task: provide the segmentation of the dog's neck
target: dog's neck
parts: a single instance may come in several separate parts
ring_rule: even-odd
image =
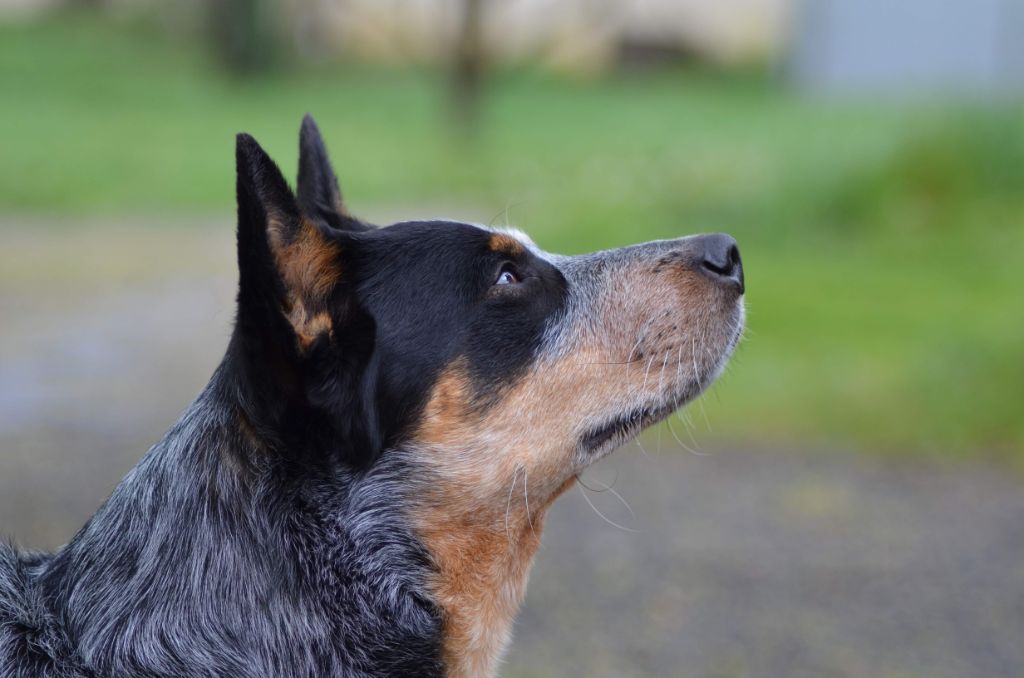
[[[435,483],[412,502],[412,516],[416,532],[430,553],[434,566],[429,585],[433,599],[444,613],[442,653],[448,677],[464,678],[494,675],[511,637],[512,626],[524,598],[530,569],[540,544],[545,515],[551,504],[569,485],[568,481],[552,495],[534,506],[517,502],[479,503],[467,499],[473,494],[450,483]]]
[[[313,673],[375,675],[403,667],[415,675],[487,676],[495,673],[523,597],[548,506],[561,491],[537,505],[472,507],[457,488],[421,493],[407,456],[390,450],[370,472],[354,473],[328,465],[315,471],[275,456],[263,442],[263,430],[236,401],[237,388],[220,371],[182,418],[127,476],[89,523],[54,559],[43,575],[43,586],[53,594],[54,608],[66,618],[85,664],[107,674],[204,672],[211,656],[244,673],[273,672],[273,666],[313,666]],[[353,669],[350,654],[323,652],[332,642],[361,648],[364,665]],[[203,623],[183,625],[190,618]]]
[[[395,484],[387,469],[357,476],[335,469],[320,469],[307,478],[302,466],[290,469],[285,461],[261,456],[251,440],[259,434],[239,419],[237,404],[231,400],[232,385],[215,378],[210,385],[166,436],[127,476],[89,523],[49,564],[40,582],[53,601],[54,611],[66,619],[83,663],[104,675],[196,675],[210,672],[240,675],[272,675],[289,666],[298,674],[378,675],[396,667],[415,675],[439,675],[440,614],[424,594],[428,559],[391,504]],[[360,647],[355,658],[344,647]]]
[[[420,534],[429,547],[436,569],[429,581],[434,601],[444,612],[442,653],[448,676],[457,678],[494,675],[498,663],[510,639],[512,625],[524,597],[529,571],[540,541],[544,515],[535,516],[531,525],[517,519],[513,520],[506,531],[504,524],[482,522],[472,516],[452,516],[449,511],[428,509],[420,512]]]

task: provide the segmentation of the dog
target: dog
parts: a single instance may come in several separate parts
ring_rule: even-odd
[[[21,677],[230,676],[493,676],[521,602],[548,508],[588,466],[696,396],[718,376],[740,338],[744,322],[744,274],[735,240],[722,234],[691,236],[580,256],[548,255],[521,232],[446,221],[410,221],[377,228],[349,214],[317,126],[308,115],[301,128],[298,181],[294,194],[274,163],[250,135],[236,137],[238,309],[225,357],[198,398],[128,474],[78,534],[55,554],[24,553],[0,544],[0,675]]]

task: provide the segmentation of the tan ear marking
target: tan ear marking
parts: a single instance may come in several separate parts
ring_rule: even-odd
[[[271,215],[268,228],[268,236],[277,267],[287,292],[287,297],[283,310],[295,329],[301,349],[306,349],[318,337],[332,331],[332,321],[324,306],[328,293],[340,282],[342,273],[338,260],[340,253],[338,245],[328,240],[315,225],[303,218],[289,239],[285,234],[287,229],[278,216]]]
[[[333,325],[329,314],[325,312],[319,312],[311,317],[295,318],[293,308],[293,314],[289,314],[289,318],[295,327],[300,349],[304,351],[310,347],[317,338],[325,334],[329,336],[333,330]]]

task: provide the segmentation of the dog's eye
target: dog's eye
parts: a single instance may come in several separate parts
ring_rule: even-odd
[[[495,283],[495,285],[511,285],[520,282],[519,278],[516,274],[510,267],[506,266],[501,270]]]

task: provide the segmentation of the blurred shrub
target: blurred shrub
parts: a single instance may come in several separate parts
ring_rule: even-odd
[[[1024,205],[1024,136],[1020,132],[1020,121],[1008,114],[976,112],[957,116],[926,125],[924,130],[914,133],[879,164],[861,169],[843,180],[825,199],[821,206],[823,220],[841,232],[872,230],[921,231],[962,228],[972,223],[963,212],[987,212],[992,217],[1019,215]],[[1002,221],[991,226],[1009,226],[1012,222]]]

